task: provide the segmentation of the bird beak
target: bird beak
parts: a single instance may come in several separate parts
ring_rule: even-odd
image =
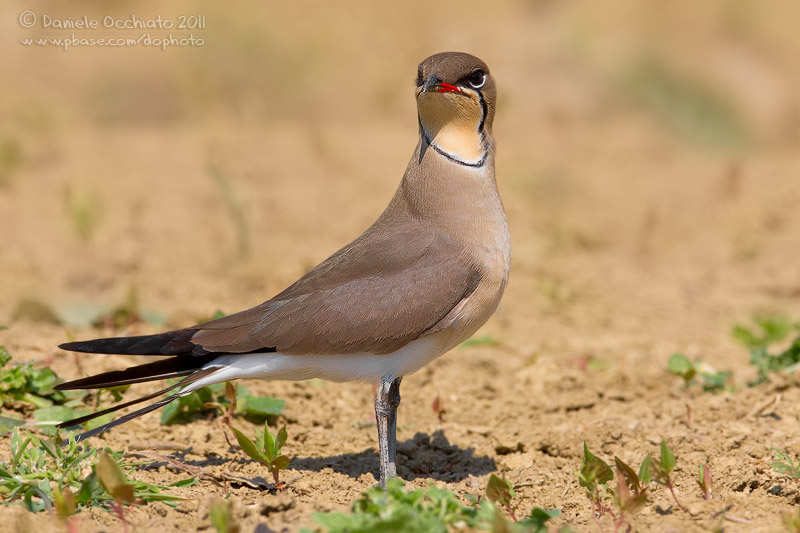
[[[425,79],[420,92],[446,92],[463,93],[457,86],[442,82],[436,75],[432,75]]]

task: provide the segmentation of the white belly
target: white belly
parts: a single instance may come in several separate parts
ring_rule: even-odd
[[[267,353],[233,354],[221,356],[206,365],[205,368],[219,367],[218,371],[189,385],[183,392],[188,393],[204,386],[225,381],[245,378],[275,380],[300,380],[319,378],[337,382],[352,381],[368,382],[377,384],[383,379],[392,380],[397,377],[411,374],[441,355],[447,350],[443,335],[435,334],[415,340],[393,353],[381,355],[365,353],[338,355],[285,355],[277,352]]]

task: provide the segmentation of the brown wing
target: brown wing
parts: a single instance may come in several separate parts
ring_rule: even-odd
[[[254,308],[191,328],[197,331],[190,340],[209,352],[227,352],[240,353],[269,349],[286,354],[336,354],[366,352],[380,354],[390,353],[419,337],[443,318],[463,299],[471,294],[481,275],[462,255],[458,246],[437,230],[423,229],[418,225],[410,225],[404,230],[366,233],[322,263],[276,297]]]

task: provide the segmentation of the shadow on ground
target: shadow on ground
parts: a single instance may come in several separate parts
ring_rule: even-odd
[[[431,435],[418,432],[413,438],[397,444],[397,466],[399,477],[407,481],[419,478],[427,478],[439,481],[454,482],[460,481],[470,476],[481,476],[497,470],[495,460],[486,455],[476,456],[473,447],[464,449],[450,443],[440,429]],[[366,473],[371,473],[377,480],[379,476],[379,458],[376,450],[371,449],[356,453],[349,453],[329,457],[317,458],[308,457],[304,458],[296,457],[291,460],[290,466],[295,469],[317,472],[329,468],[336,472],[357,478]]]

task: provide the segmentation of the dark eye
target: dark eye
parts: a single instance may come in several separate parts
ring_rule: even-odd
[[[468,77],[468,81],[471,86],[476,89],[481,88],[485,84],[486,80],[486,73],[481,70],[477,70]]]
[[[416,79],[416,83],[417,87],[421,87],[423,84],[423,74],[421,69],[418,70],[418,75]]]

